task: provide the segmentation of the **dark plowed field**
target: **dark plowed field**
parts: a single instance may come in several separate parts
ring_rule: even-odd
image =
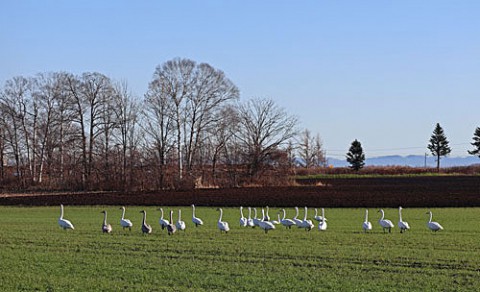
[[[400,205],[406,207],[480,207],[480,176],[441,176],[437,177],[405,177],[342,179],[324,179],[320,181],[322,186],[312,186],[319,181],[301,182],[309,185],[294,187],[237,188],[233,189],[208,189],[188,191],[170,191],[150,193],[83,193],[61,194],[0,194],[0,205],[33,205],[37,206],[65,204],[72,205],[153,205],[162,206],[169,205],[176,206],[189,205],[193,203],[199,206],[278,206],[292,207],[297,206],[344,207],[396,207]]]

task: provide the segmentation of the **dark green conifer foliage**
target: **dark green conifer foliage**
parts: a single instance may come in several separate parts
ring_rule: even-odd
[[[468,151],[469,154],[472,155],[478,156],[480,159],[480,127],[477,127],[474,133],[473,140],[474,141],[470,144],[473,146],[474,146],[474,150]]]
[[[429,142],[431,143],[427,146],[430,151],[432,155],[436,157],[437,165],[437,171],[441,170],[440,169],[440,160],[442,156],[446,156],[447,155],[451,152],[451,148],[449,146],[449,142],[446,137],[443,128],[439,125],[441,124],[437,123]]]
[[[352,143],[348,153],[346,155],[347,160],[350,164],[350,168],[356,171],[357,171],[364,167],[365,156],[363,152],[363,149],[360,142],[356,139],[352,142]]]

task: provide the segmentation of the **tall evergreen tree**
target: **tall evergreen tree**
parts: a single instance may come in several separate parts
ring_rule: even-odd
[[[439,125],[441,124],[437,123],[429,142],[431,143],[427,146],[430,151],[431,151],[432,155],[436,157],[437,165],[437,171],[441,170],[440,169],[440,160],[442,156],[446,156],[447,155],[451,152],[451,148],[449,146],[449,142],[446,137],[443,128]]]
[[[352,142],[352,143],[348,153],[346,154],[347,160],[350,164],[350,168],[356,171],[357,171],[364,167],[365,156],[360,142],[356,139]]]
[[[472,155],[478,156],[480,159],[480,127],[477,127],[474,133],[473,140],[473,141],[475,141],[470,144],[475,147],[475,149],[471,151],[468,151],[469,154]]]

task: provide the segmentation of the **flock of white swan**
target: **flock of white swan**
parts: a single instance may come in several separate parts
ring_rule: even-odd
[[[269,218],[269,208],[267,205],[266,210],[262,207],[262,216],[258,219],[257,209],[248,207],[248,218],[243,215],[243,207],[240,207],[240,214],[239,225],[242,227],[258,227],[262,229],[267,233],[271,230],[274,230],[276,225],[282,225],[289,229],[293,226],[309,231],[314,228],[314,224],[312,220],[307,219],[307,208],[305,206],[303,220],[298,219],[299,213],[298,207],[295,207],[296,215],[292,219],[286,218],[286,211],[282,208],[283,218],[280,217],[280,211],[277,215],[277,220]],[[181,216],[181,210],[178,210],[178,220],[174,223],[172,209],[170,212],[169,220],[164,218],[164,213],[162,208],[160,208],[161,215],[159,222],[162,230],[166,229],[169,236],[180,230],[185,231],[186,225]],[[327,220],[323,207],[319,216],[316,208],[314,218],[318,223],[318,230],[323,231],[327,230]],[[70,229],[74,230],[74,225],[68,220],[63,218],[64,214],[64,206],[60,204],[60,216],[58,220],[59,226],[65,230]],[[383,229],[384,233],[388,230],[389,234],[394,225],[391,220],[385,219],[384,209],[380,209],[381,217],[378,222]],[[223,210],[218,207],[219,214],[219,218],[217,222],[217,228],[222,232],[228,233],[230,229],[228,222],[222,220],[223,214]],[[127,228],[131,231],[133,224],[130,220],[125,218],[125,207],[121,207],[122,213],[120,224],[123,229]],[[410,228],[409,224],[402,219],[402,207],[399,207],[399,218],[398,225],[401,234]],[[141,229],[144,234],[148,234],[152,233],[152,227],[146,221],[146,211],[142,209],[143,216]],[[432,212],[428,211],[430,218],[427,224],[428,229],[436,232],[444,228],[437,222],[432,221]],[[107,211],[102,211],[104,217],[102,227],[104,233],[112,233],[112,225],[107,223]],[[363,232],[372,231],[372,225],[368,218],[368,208],[365,212],[365,219],[362,225]],[[200,218],[196,217],[195,210],[195,206],[191,204],[192,210],[192,223],[197,227],[204,224]],[[252,218],[252,208],[254,213]]]

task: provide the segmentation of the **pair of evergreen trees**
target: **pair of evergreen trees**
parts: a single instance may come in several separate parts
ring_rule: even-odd
[[[441,157],[448,155],[451,151],[449,144],[443,129],[438,122],[429,141],[427,148],[431,151],[432,155],[436,157],[437,165],[437,171],[441,170],[440,169],[440,161]],[[365,163],[365,156],[360,142],[356,138],[352,143],[349,151],[346,156],[348,164],[350,162],[350,168],[357,171],[364,167]],[[470,145],[474,146],[474,150],[468,152],[469,154],[477,156],[480,158],[480,127],[477,127],[474,134],[473,141]]]

